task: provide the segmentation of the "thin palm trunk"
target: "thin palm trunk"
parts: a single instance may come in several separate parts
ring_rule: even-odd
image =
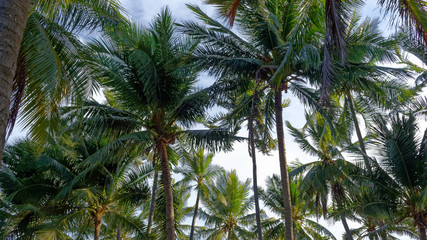
[[[94,236],[94,240],[99,240],[101,227],[102,225],[102,218],[101,214],[97,212],[94,216],[94,225],[95,229]]]
[[[355,126],[356,133],[359,143],[360,148],[363,155],[364,161],[368,170],[369,173],[372,174],[372,169],[367,155],[363,138],[361,132],[360,128],[355,111],[353,99],[350,93],[348,91],[346,94],[350,109],[352,116],[353,121]]]
[[[159,171],[156,167],[155,169],[153,182],[151,199],[150,206],[149,216],[147,230],[148,234],[151,234],[152,227],[154,215],[155,208],[157,195],[157,192],[158,176]]]
[[[340,215],[341,221],[345,230],[347,236],[349,240],[353,240],[353,238],[349,227],[346,219],[345,215],[341,213]],[[342,207],[344,198],[341,194],[340,196],[336,198],[336,202],[339,207]]]
[[[200,190],[198,190],[197,193],[195,208],[193,218],[191,227],[189,240],[193,240],[194,236],[194,232],[196,219],[197,217],[199,204],[200,196]]]
[[[1,161],[3,152],[6,141],[6,131],[9,114],[10,100],[12,90],[13,80],[16,70],[19,51],[29,13],[31,0],[1,0],[0,3],[0,87],[0,163]]]
[[[173,197],[172,184],[168,158],[167,153],[166,145],[165,141],[160,143],[160,148],[161,166],[164,189],[166,209],[166,240],[174,240],[175,238],[174,218]]]
[[[420,224],[418,224],[418,227],[420,240],[427,240],[426,227],[424,225]]]
[[[254,119],[256,103],[258,101],[257,96],[257,91],[255,91],[254,96],[251,107],[251,111],[248,123],[249,137],[248,135],[249,140],[248,145],[249,143],[249,153],[252,159],[253,171],[253,186],[254,196],[256,215],[257,227],[257,231],[258,239],[261,240],[263,239],[262,234],[261,223],[260,212],[259,201],[257,179],[257,171],[256,156],[256,152],[254,140],[253,123]]]
[[[346,233],[349,240],[353,240],[352,234],[351,233],[347,222],[345,216],[341,215],[340,217]]]
[[[117,230],[116,236],[116,240],[120,240],[121,236],[121,226],[119,223]]]
[[[283,196],[284,205],[285,231],[285,238],[288,240],[294,240],[293,231],[292,215],[291,202],[290,191],[289,176],[287,168],[286,155],[284,135],[284,131],[282,115],[283,110],[282,107],[282,94],[281,90],[276,90],[275,95],[275,108],[276,126],[277,138],[278,142],[279,160],[280,164],[281,180]]]
[[[379,233],[381,240],[386,240],[388,239],[386,231],[382,231]],[[383,220],[380,220],[379,223],[379,227],[380,229],[384,227],[385,225],[385,224]]]

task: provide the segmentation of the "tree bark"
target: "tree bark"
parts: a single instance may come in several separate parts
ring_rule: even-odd
[[[99,240],[101,227],[102,225],[102,217],[100,213],[96,213],[94,216],[94,225],[95,227],[94,240]]]
[[[275,106],[276,128],[278,144],[279,157],[281,177],[282,190],[283,194],[284,207],[285,213],[284,212],[285,224],[285,236],[286,240],[294,240],[292,216],[292,208],[290,192],[289,175],[287,167],[285,144],[284,135],[284,131],[282,113],[283,112],[282,107],[282,93],[280,90],[276,90],[275,97]]]
[[[120,240],[121,236],[121,226],[119,223],[117,230],[116,236],[116,240]]]
[[[355,126],[356,133],[361,151],[363,154],[364,161],[368,170],[369,173],[372,174],[372,170],[366,151],[363,138],[361,132],[359,124],[357,119],[357,115],[356,115],[354,106],[353,99],[350,93],[348,91],[346,94],[352,116],[353,121]]]
[[[6,131],[9,114],[10,103],[10,99],[12,91],[13,80],[16,70],[19,51],[29,13],[30,5],[31,0],[1,0],[0,3],[0,87],[0,164],[6,140]]]
[[[347,222],[345,217],[342,214],[340,217],[346,233],[349,240],[353,240],[352,234],[351,233]]]
[[[194,234],[195,224],[198,212],[199,203],[200,197],[200,190],[198,190],[197,193],[195,208],[193,218],[191,227],[189,240],[193,240],[194,238]]]
[[[418,224],[418,227],[420,240],[427,240],[426,227],[424,225]]]
[[[253,124],[255,111],[256,102],[258,101],[257,97],[257,93],[255,89],[254,98],[252,102],[252,103],[250,116],[248,120],[248,124],[249,136],[248,135],[249,143],[248,141],[249,147],[249,155],[250,155],[252,159],[253,171],[253,185],[254,197],[256,214],[257,230],[258,240],[262,240],[264,238],[262,237],[261,220],[260,215],[259,198],[258,194],[257,175],[256,152],[254,140]]]
[[[161,169],[162,167],[162,176],[164,187],[165,200],[166,208],[166,240],[174,240],[175,238],[174,217],[173,196],[171,176],[168,159],[166,146],[166,142],[161,142],[160,145]]]
[[[158,174],[159,172],[157,168],[156,167],[155,170],[153,182],[151,200],[150,205],[150,209],[148,223],[147,230],[148,234],[151,234],[152,227],[154,215],[156,201],[157,195]]]

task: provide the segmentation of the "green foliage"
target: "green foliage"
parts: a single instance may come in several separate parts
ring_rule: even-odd
[[[244,182],[239,181],[236,172],[234,171],[223,173],[217,178],[215,186],[212,186],[208,195],[202,195],[203,208],[200,210],[199,215],[201,219],[205,221],[205,227],[201,229],[197,232],[196,237],[206,239],[222,239],[226,238],[231,239],[250,239],[250,234],[247,228],[255,222],[255,216],[249,213],[253,206],[253,200],[249,198],[250,184],[249,179]]]

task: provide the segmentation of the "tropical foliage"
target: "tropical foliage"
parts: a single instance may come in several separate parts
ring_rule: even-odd
[[[399,30],[386,36],[375,19],[362,19],[359,12],[361,1],[263,0],[206,0],[226,21],[212,17],[196,5],[187,4],[193,16],[177,22],[167,6],[149,23],[138,23],[126,18],[125,10],[114,0],[33,1],[18,0],[11,3],[0,2],[0,82],[5,83],[0,90],[0,150],[7,130],[9,135],[18,119],[29,132],[27,138],[11,140],[0,155],[0,237],[4,239],[116,239],[259,239],[313,240],[334,239],[427,239],[427,130],[425,124],[427,101],[424,93],[426,82],[426,27],[427,17],[425,4],[418,1],[385,0],[377,2]],[[244,166],[230,170],[217,165],[218,152],[233,150],[235,142],[246,141],[251,162],[244,163],[245,151],[239,151],[239,164],[252,165],[252,179],[240,180],[238,174]],[[257,167],[261,164],[258,152],[277,160],[278,166],[267,179],[258,179]],[[284,108],[292,106],[288,96],[301,103],[299,111],[305,116],[298,123]],[[310,157],[301,155],[299,160],[287,159],[287,152],[297,149]],[[285,132],[295,142],[297,147],[285,148]],[[207,74],[211,76],[209,84],[198,81]],[[94,92],[101,93],[103,100],[93,99]],[[341,237],[333,230],[342,224]],[[15,32],[11,26],[18,20]],[[326,226],[324,220],[334,224]]]

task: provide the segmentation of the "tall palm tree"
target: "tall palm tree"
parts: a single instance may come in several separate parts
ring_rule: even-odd
[[[248,149],[249,155],[252,159],[252,176],[255,208],[257,227],[258,240],[262,240],[261,213],[259,202],[256,152],[258,150],[265,154],[273,150],[276,146],[271,130],[274,124],[273,119],[269,118],[264,119],[263,113],[266,116],[274,116],[274,100],[269,93],[267,86],[262,86],[260,82],[253,86],[248,86],[240,80],[236,79],[235,83],[231,83],[233,90],[219,91],[221,96],[217,97],[219,99],[218,105],[228,110],[228,112],[214,121],[221,126],[226,126],[230,129],[234,129],[247,122],[248,136]],[[230,79],[217,80],[217,85],[224,85],[230,89]],[[252,81],[245,81],[251,85]],[[283,107],[288,103],[284,102]],[[271,96],[265,98],[265,96]]]
[[[402,69],[377,66],[377,64],[383,62],[392,62],[397,59],[394,50],[395,42],[389,39],[382,37],[379,30],[378,21],[366,19],[363,22],[355,12],[350,20],[345,33],[347,56],[347,63],[343,65],[335,70],[338,75],[331,87],[334,97],[341,97],[343,104],[342,117],[351,119],[358,141],[360,151],[363,156],[367,171],[372,173],[370,160],[365,145],[366,140],[363,133],[359,116],[362,116],[363,122],[367,129],[380,118],[382,113],[386,110],[395,109],[396,107],[409,101],[417,94],[418,89],[411,89],[403,82],[408,76],[406,70]],[[396,76],[396,78],[390,78],[389,75]]]
[[[293,213],[294,235],[296,239],[336,239],[334,236],[329,230],[318,223],[309,218],[316,216],[315,202],[308,200],[304,197],[305,191],[301,188],[302,180],[301,174],[291,181],[291,189],[294,213]],[[274,175],[266,180],[266,190],[260,191],[261,198],[268,209],[281,218],[277,219],[273,218],[265,219],[262,224],[267,239],[275,239],[273,240],[285,239],[285,228],[283,218],[283,208],[284,206],[282,198],[280,179],[278,175]]]
[[[193,183],[195,184],[194,188],[197,192],[196,200],[190,233],[189,239],[192,240],[194,239],[195,222],[196,222],[201,194],[205,195],[209,194],[208,189],[208,185],[212,185],[214,178],[218,176],[222,170],[222,168],[216,165],[212,165],[213,155],[212,153],[207,155],[204,154],[203,148],[199,148],[199,149],[189,153],[184,151],[183,162],[182,167],[178,167],[175,171],[183,175],[182,183],[186,185]]]
[[[248,214],[253,206],[252,201],[249,197],[250,185],[249,179],[244,182],[239,181],[235,169],[230,172],[227,172],[218,177],[214,186],[212,186],[210,194],[202,198],[204,208],[201,209],[199,214],[200,218],[205,220],[205,224],[206,228],[199,231],[197,235],[205,239],[250,239],[247,227],[253,223],[254,217]]]
[[[243,35],[247,36],[248,40],[243,39],[217,21],[209,17],[196,6],[189,6],[195,13],[208,26],[202,26],[194,22],[185,22],[181,25],[182,31],[197,39],[201,40],[203,44],[193,54],[193,61],[197,62],[201,68],[220,78],[232,75],[263,82],[268,86],[270,94],[266,98],[272,97],[275,108],[274,116],[265,116],[268,120],[275,119],[278,140],[279,158],[284,191],[284,196],[287,226],[288,238],[292,240],[291,205],[285,149],[282,110],[282,92],[290,90],[306,104],[317,108],[322,111],[317,104],[316,94],[300,82],[305,82],[303,78],[308,70],[314,68],[320,68],[320,56],[318,50],[321,44],[318,38],[320,30],[315,23],[322,19],[314,13],[322,7],[315,2],[305,3],[290,2],[283,0],[263,2],[259,5],[247,3],[242,9],[242,14],[236,20]]]
[[[191,66],[183,63],[184,57],[194,49],[196,42],[183,38],[176,34],[170,11],[166,8],[155,18],[149,29],[134,25],[123,25],[120,30],[113,30],[104,35],[102,40],[92,43],[91,48],[93,52],[93,70],[104,87],[108,89],[113,97],[112,106],[103,105],[95,102],[88,102],[82,107],[72,107],[69,111],[81,112],[84,123],[80,126],[94,134],[112,134],[118,138],[98,154],[107,154],[110,150],[125,146],[123,150],[138,151],[153,150],[156,154],[154,161],[159,160],[161,165],[163,186],[165,193],[167,239],[174,239],[174,217],[172,183],[168,147],[183,137],[190,144],[203,146],[207,149],[214,151],[231,148],[231,143],[233,139],[227,131],[220,129],[184,130],[205,117],[205,110],[211,105],[207,90],[195,90],[196,73]]]
[[[0,161],[2,156],[5,143],[7,120],[9,116],[10,96],[12,92],[13,79],[16,71],[18,55],[20,46],[24,33],[25,26],[30,8],[31,2],[30,0],[24,0],[20,1],[2,1],[0,4],[0,19],[2,19],[0,26],[0,34],[1,38],[0,47],[0,82],[2,86],[0,93]]]
[[[121,21],[120,7],[115,0],[99,0],[83,1],[79,0],[63,1],[42,0],[40,1],[2,1],[0,15],[2,19],[1,36],[2,42],[0,52],[2,68],[1,80],[4,87],[0,93],[0,160],[6,137],[6,127],[10,135],[20,109],[23,104],[22,118],[25,127],[29,128],[35,140],[45,141],[49,133],[59,129],[59,106],[63,100],[75,102],[83,96],[91,93],[93,89],[93,83],[82,65],[82,45],[76,35],[84,29],[89,31]]]

